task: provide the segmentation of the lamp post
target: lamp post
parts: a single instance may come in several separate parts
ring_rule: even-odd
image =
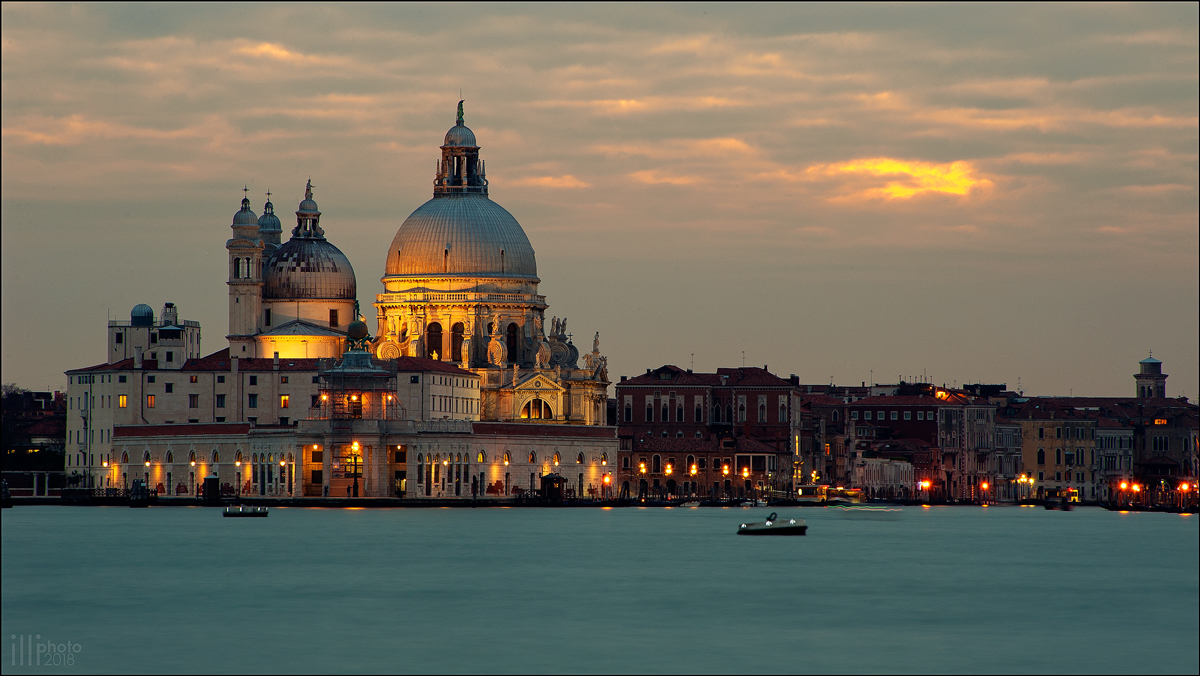
[[[241,485],[241,473],[240,469],[241,463],[241,459],[235,460],[236,474],[236,481],[237,485],[236,492],[236,496],[240,503]]]
[[[350,458],[351,471],[353,480],[353,497],[359,497],[359,492],[358,478],[360,469],[361,459],[359,455],[360,446],[358,441],[352,441],[352,454]]]

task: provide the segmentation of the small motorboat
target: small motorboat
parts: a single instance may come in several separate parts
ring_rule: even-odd
[[[892,505],[875,505],[854,504],[850,505],[841,505],[834,508],[845,517],[873,518],[898,518],[903,510],[901,507]]]
[[[229,506],[224,509],[223,513],[223,517],[230,517],[234,518],[243,517],[267,517],[269,514],[269,507],[239,506]]]
[[[778,513],[771,513],[764,523],[742,523],[739,527],[737,534],[742,535],[798,535],[802,536],[806,534],[807,527],[804,520],[789,519],[785,521],[778,520]]]
[[[767,501],[760,499],[748,498],[743,501],[741,505],[743,507],[763,507],[767,506]]]

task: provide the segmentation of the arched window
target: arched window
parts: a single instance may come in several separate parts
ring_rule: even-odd
[[[686,469],[690,472],[691,467],[696,464],[695,457],[694,455],[687,455],[687,465]]]
[[[549,404],[538,398],[534,398],[525,404],[521,412],[521,419],[553,419],[553,413]]]
[[[144,452],[144,458],[143,462],[145,463],[149,463],[151,459],[150,453],[151,452],[148,451]]]
[[[560,454],[556,451],[553,456],[553,463],[556,467],[560,464],[561,458]]]
[[[531,451],[529,454],[528,459],[529,457],[528,462],[531,464],[536,464],[537,460],[537,458],[536,453]]]
[[[274,461],[274,456],[275,455],[271,454],[267,456],[267,462],[272,463],[273,465]]]
[[[838,422],[839,418],[839,412],[835,409],[832,413],[831,417],[833,422]]]
[[[676,435],[678,439],[679,438],[683,438],[684,437],[684,433],[682,430],[678,430]]]
[[[462,461],[462,454],[460,453],[456,453],[455,456],[455,462],[457,463],[461,463]]]
[[[216,464],[220,461],[220,456],[218,450],[214,449],[211,455],[212,463]]]
[[[601,464],[603,465],[607,465],[607,454],[602,452],[601,457]]]
[[[173,464],[173,452],[169,451],[168,450],[166,457],[166,463],[169,464]]]
[[[685,422],[685,418],[684,409],[681,402],[676,408],[676,422]]]
[[[787,421],[787,413],[785,405],[781,404],[779,408],[779,415],[778,422],[782,423]]]
[[[746,409],[744,404],[739,404],[738,411],[738,422],[746,422]]]
[[[422,453],[418,453],[417,460],[418,464],[423,464],[424,462],[424,457]]]
[[[450,358],[453,361],[460,361],[461,357],[462,346],[464,335],[464,325],[460,322],[453,324],[451,331]]]
[[[442,341],[442,328],[439,322],[432,322],[427,327],[426,350],[426,356],[431,359],[439,359],[443,356]]]
[[[486,457],[485,452],[481,450],[478,454],[477,457],[477,462],[480,463],[485,463],[486,461]]]
[[[503,461],[505,465],[509,464],[511,460],[511,456],[509,452],[505,451],[503,455]]]
[[[766,404],[760,404],[759,407],[758,418],[758,422],[763,423],[767,422]]]
[[[703,410],[701,406],[697,404],[694,411],[694,422],[698,423],[702,422],[703,414]]]
[[[519,327],[516,323],[511,323],[507,326],[506,333],[506,345],[508,353],[508,357],[509,361],[520,362],[518,351],[519,343],[518,337]]]
[[[194,463],[196,459],[195,452],[190,450],[189,455],[189,463]],[[123,461],[127,461],[127,459]]]
[[[669,410],[668,406],[665,402],[662,404],[661,419],[664,423],[670,420]]]
[[[577,456],[577,464],[583,464],[584,462],[584,456],[582,452],[579,452]]]
[[[653,422],[654,416],[654,409],[652,403],[647,403],[646,409],[645,422]]]
[[[1044,449],[1038,449],[1037,454],[1037,464],[1040,466],[1045,464],[1045,453]]]
[[[654,455],[652,458],[652,473],[660,473],[661,469],[661,460],[659,455]]]
[[[663,438],[667,438],[668,437],[668,433],[667,430],[663,430],[661,433],[661,437]]]
[[[628,403],[626,403],[624,409],[624,422],[632,422],[632,406]]]
[[[243,459],[242,451],[238,450],[235,457],[235,462],[239,462],[240,463]]]
[[[127,451],[122,453],[121,463],[124,464],[128,464],[129,460],[128,452]]]

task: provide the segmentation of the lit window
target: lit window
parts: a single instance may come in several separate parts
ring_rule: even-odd
[[[147,395],[147,408],[155,408],[155,395]]]
[[[280,408],[284,409],[289,408],[289,395],[280,395]]]
[[[118,408],[127,408],[127,395],[118,395]]]
[[[192,383],[197,383],[198,381],[198,376],[193,375],[189,377],[189,382]]]

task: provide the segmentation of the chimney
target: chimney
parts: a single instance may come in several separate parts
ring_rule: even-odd
[[[143,348],[139,347],[134,347],[134,369],[143,369]]]
[[[626,381],[627,377],[628,376],[623,375],[621,376],[620,377],[620,381],[622,382]]]
[[[273,370],[278,371],[280,367],[280,361],[279,352],[275,351],[273,354]]]

